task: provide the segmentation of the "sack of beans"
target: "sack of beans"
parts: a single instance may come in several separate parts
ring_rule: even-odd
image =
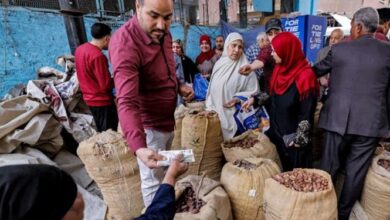
[[[249,159],[239,160],[227,163],[223,168],[221,176],[221,183],[225,190],[229,196],[231,203],[234,220],[264,220],[263,205],[263,197],[265,180],[281,172],[278,165],[273,160],[262,158],[247,158]]]
[[[232,218],[230,202],[227,194],[221,186],[219,182],[215,181],[204,176],[197,176],[191,175],[177,182],[175,187],[176,201],[176,213],[174,219],[177,220],[204,220],[208,219],[231,220]]]
[[[232,139],[225,142],[221,145],[223,153],[225,157],[228,162],[233,162],[237,160],[240,160],[248,158],[255,157],[267,158],[273,160],[281,167],[281,164],[275,145],[271,142],[267,136],[262,133],[257,131],[250,130]]]
[[[375,154],[375,155],[379,155],[383,153],[385,153],[390,154],[390,142],[379,142],[379,143],[376,149]]]
[[[280,220],[310,220],[314,219],[319,220],[333,220],[337,219],[337,199],[330,175],[324,171],[313,169],[295,169],[292,171],[278,174],[271,178],[268,178],[265,183],[264,196],[264,209],[265,219]]]
[[[219,181],[222,168],[223,159],[223,155],[221,147],[223,140],[222,132],[220,123],[217,112],[211,112],[205,111],[201,112],[191,111],[183,118],[182,125],[181,143],[182,149],[192,149],[195,157],[195,162],[190,164],[189,169],[185,174],[198,175],[205,175],[210,178]]]
[[[368,215],[369,219],[390,219],[390,154],[385,153],[377,156],[374,158],[366,177],[361,200],[361,205]]]
[[[98,134],[80,143],[76,152],[85,165],[87,171],[90,176],[97,184],[101,190],[104,200],[108,207],[107,219],[112,220],[130,219],[139,216],[143,208],[143,201],[141,193],[139,170],[136,157],[128,150],[128,147],[122,135],[111,130]]]
[[[181,139],[182,125],[182,121],[186,113],[188,113],[190,109],[186,107],[183,105],[179,105],[175,111],[174,115],[175,119],[175,123],[174,138],[172,142],[171,149],[172,150],[180,149],[181,147]]]
[[[205,101],[193,101],[191,102],[187,102],[185,103],[186,107],[190,109],[191,110],[200,111],[198,112],[206,110],[205,109]]]

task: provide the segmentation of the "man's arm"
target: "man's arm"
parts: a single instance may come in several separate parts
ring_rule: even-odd
[[[112,42],[116,39],[112,39],[109,46],[109,50],[110,60],[112,64],[116,91],[118,110],[118,115],[121,127],[130,149],[134,152],[141,148],[146,147],[146,139],[140,113],[139,90],[139,67],[141,60],[136,50],[128,51],[130,48],[126,48],[122,42]]]
[[[143,215],[134,219],[137,220],[167,219],[173,219],[175,214],[175,192],[174,188],[177,178],[188,170],[188,163],[183,162],[183,157],[184,156],[180,155],[173,160],[171,165],[170,165],[162,183],[159,187],[152,202]]]
[[[256,60],[253,61],[252,64],[247,64],[240,68],[239,73],[243,75],[249,75],[251,72],[264,67],[266,63],[270,61],[270,59],[273,59],[271,55],[272,51],[272,48],[269,44],[268,46],[260,50],[259,54],[257,56]]]
[[[331,72],[332,68],[332,48],[328,53],[326,57],[322,60],[314,65],[313,68],[314,71],[318,78],[319,77],[326,75],[326,74]]]

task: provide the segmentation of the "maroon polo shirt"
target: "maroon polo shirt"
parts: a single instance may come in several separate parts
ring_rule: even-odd
[[[172,38],[169,32],[165,35],[160,45],[153,43],[151,39],[142,29],[136,16],[123,25],[115,32],[110,41],[109,48],[109,56],[112,64],[118,105],[118,112],[120,124],[130,149],[134,152],[140,148],[147,147],[145,137],[144,128],[148,129],[166,132],[170,132],[174,130],[174,112],[176,103],[178,87],[178,83],[175,72],[175,64],[172,49]]]

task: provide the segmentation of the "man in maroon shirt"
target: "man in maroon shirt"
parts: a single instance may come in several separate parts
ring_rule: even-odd
[[[261,88],[262,91],[264,91],[268,92],[268,87],[272,72],[275,64],[273,59],[271,55],[272,51],[271,44],[268,45],[268,46],[262,49],[258,55],[257,59],[250,64],[244,65],[244,66],[240,68],[239,72],[243,75],[248,75],[255,70],[263,68],[264,76],[264,80],[265,82],[261,84],[265,86],[267,88]],[[268,40],[269,40],[270,43],[275,36],[283,31],[282,26],[281,20],[276,18],[272,18],[266,23],[265,27]]]
[[[173,137],[174,123],[174,113],[178,91],[186,100],[192,99],[194,94],[191,88],[181,84],[176,77],[174,57],[172,50],[172,39],[169,29],[173,12],[173,0],[138,0],[136,3],[137,15],[118,29],[112,37],[109,48],[110,59],[113,67],[115,85],[117,93],[118,110],[120,124],[130,149],[136,154],[140,168],[141,184],[145,207],[150,204],[164,175],[164,169],[157,167],[157,161],[162,158],[157,151],[167,149],[171,144]]]
[[[93,38],[90,42],[85,43],[78,47],[75,52],[75,60],[77,75],[84,100],[91,110],[97,129],[100,132],[110,129],[117,130],[118,122],[118,117],[113,95],[112,92],[114,84],[108,69],[108,60],[102,52],[102,50],[107,50],[111,34],[111,28],[105,24],[99,23],[95,23],[91,28],[91,34]]]

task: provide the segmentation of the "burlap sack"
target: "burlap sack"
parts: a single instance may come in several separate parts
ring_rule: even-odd
[[[202,111],[206,110],[205,109],[205,101],[192,101],[194,102],[185,103],[185,106],[191,110]]]
[[[221,176],[221,183],[228,194],[230,199],[233,212],[233,216],[235,220],[264,220],[263,203],[263,197],[265,180],[280,172],[278,165],[273,161],[269,159],[257,158],[250,158],[244,160],[256,166],[256,169],[246,169],[233,164],[232,162],[227,163],[223,168]]]
[[[199,199],[203,200],[206,204],[201,208],[199,213],[193,214],[188,212],[178,213],[175,214],[174,220],[212,220],[216,219],[223,220],[232,220],[231,207],[228,195],[221,186],[219,182],[213,180],[203,176],[203,177],[191,175],[183,179],[178,182],[175,187],[176,200],[178,200],[184,190],[188,187],[192,187],[197,194]]]
[[[223,139],[220,122],[216,112],[209,112],[205,115],[204,113],[199,113],[195,111],[187,114],[182,121],[182,128],[181,145],[183,149],[193,149],[195,158],[195,162],[190,164],[189,169],[186,173],[188,175],[201,175],[205,174],[206,176],[215,180],[219,180],[222,167],[223,154],[220,146],[223,141]]]
[[[49,110],[48,105],[42,104],[30,96],[21,96],[10,100],[4,101],[0,103],[0,138],[4,138],[7,135],[12,132],[19,127],[28,122],[35,116],[41,113]],[[2,150],[1,154],[2,153],[9,153],[7,152]],[[10,149],[10,152],[15,149]]]
[[[358,200],[354,205],[352,209],[351,213],[349,217],[349,220],[369,220],[367,215],[361,206]]]
[[[172,142],[171,149],[172,150],[176,150],[181,148],[181,139],[182,125],[182,121],[186,113],[188,113],[190,109],[186,107],[183,105],[179,105],[175,111],[174,115],[175,117],[175,123],[174,138]]]
[[[228,162],[234,162],[234,161],[248,158],[255,157],[267,158],[273,160],[281,167],[281,162],[278,155],[275,145],[271,142],[267,136],[260,132],[250,130],[230,140],[225,142],[221,145],[222,147],[223,153],[225,157]],[[245,148],[235,147],[229,148],[228,146],[245,139],[250,137],[253,137],[259,140],[259,143],[255,144],[252,148]]]
[[[114,220],[129,219],[140,215],[143,207],[143,201],[141,193],[139,170],[136,158],[128,149],[126,142],[120,134],[110,130],[98,134],[80,143],[77,153],[85,165],[87,171],[91,177],[98,185],[102,192],[104,200],[108,207],[107,219]]]
[[[380,159],[390,160],[390,154],[382,154],[375,157],[368,172],[366,177],[361,200],[361,204],[366,213],[370,220],[386,220],[390,219],[390,172],[383,167],[377,164]]]
[[[272,178],[268,178],[265,183],[264,196],[264,209],[265,219],[280,220],[333,220],[337,219],[337,199],[330,175],[324,171],[313,169],[303,169],[306,171],[315,173],[322,176],[328,180],[329,186],[328,190],[317,192],[299,192],[286,187]]]

